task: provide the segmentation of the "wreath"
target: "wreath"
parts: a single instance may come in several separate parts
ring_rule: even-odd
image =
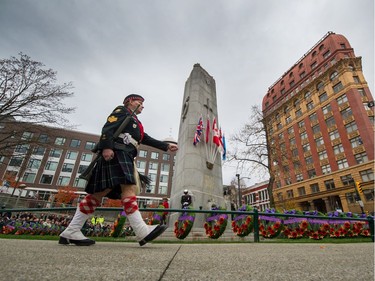
[[[151,225],[157,225],[162,223],[162,218],[163,212],[154,212],[152,217],[151,220],[149,220],[148,224]],[[164,209],[164,206],[160,206],[157,208]]]
[[[204,225],[207,237],[214,239],[218,239],[224,232],[226,228],[228,219],[228,215],[226,214],[218,214],[220,215],[213,214],[213,216],[208,217]]]
[[[113,225],[110,235],[112,237],[118,237],[120,236],[124,226],[126,220],[126,216],[124,211],[122,211],[118,216]]]
[[[259,216],[259,230],[261,234],[264,238],[274,238],[278,236],[283,228],[282,218],[281,220],[280,218],[273,216]],[[266,209],[265,213],[273,214],[278,213],[275,209],[271,208],[273,209]]]
[[[254,225],[252,216],[243,214],[244,215],[236,215],[232,221],[232,229],[235,234],[240,237],[244,237],[248,235],[252,232],[253,228]],[[241,211],[245,211],[249,212],[253,211],[253,208],[249,205],[245,205],[238,210]]]
[[[181,240],[187,237],[191,230],[195,220],[195,213],[191,213],[183,212],[178,218],[174,225],[174,231],[176,238],[180,239]],[[188,209],[192,209],[192,207],[188,207]]]

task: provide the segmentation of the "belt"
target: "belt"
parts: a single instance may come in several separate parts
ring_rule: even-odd
[[[131,144],[136,148],[138,149],[139,145],[137,141],[128,133],[122,133],[117,137],[121,138],[126,145]]]

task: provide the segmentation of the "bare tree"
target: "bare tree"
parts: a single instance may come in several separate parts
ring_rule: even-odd
[[[239,132],[231,136],[230,140],[232,149],[228,153],[228,161],[233,161],[237,163],[237,169],[241,171],[241,175],[246,175],[253,178],[255,174],[261,177],[269,177],[269,181],[267,189],[270,197],[270,205],[274,208],[273,187],[275,178],[271,168],[272,163],[270,153],[274,153],[278,148],[270,143],[268,141],[267,133],[265,126],[262,112],[258,106],[252,106],[250,112],[249,121],[241,128]]]
[[[57,83],[56,72],[51,69],[47,69],[42,63],[31,60],[27,55],[20,53],[18,57],[14,57],[0,60],[0,156],[10,156],[16,147],[38,143],[38,139],[23,134],[31,128],[40,132],[44,132],[48,131],[48,127],[67,127],[68,119],[64,116],[73,112],[75,108],[64,106],[63,99],[73,96],[73,92],[69,91],[73,88],[71,82],[60,85]]]

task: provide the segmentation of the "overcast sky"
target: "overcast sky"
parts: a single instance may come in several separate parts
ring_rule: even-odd
[[[99,134],[106,118],[115,106],[121,103],[126,94],[137,92],[145,97],[145,109],[140,118],[147,132],[155,138],[162,139],[170,136],[177,139],[185,83],[195,63],[199,63],[215,79],[218,104],[218,119],[227,139],[247,121],[251,105],[260,104],[269,87],[329,31],[344,35],[349,41],[357,56],[362,56],[363,71],[372,93],[374,93],[374,0],[368,0],[168,0],[63,0],[0,0],[0,59],[8,58],[21,52],[57,71],[57,77],[60,83],[73,82],[75,97],[66,101],[69,106],[76,106],[76,111],[70,118],[79,131]],[[223,164],[223,184],[229,184],[237,172],[232,165]],[[258,182],[262,179],[253,178],[250,183]]]

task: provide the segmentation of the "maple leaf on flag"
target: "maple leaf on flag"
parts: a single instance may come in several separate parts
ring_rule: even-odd
[[[212,126],[213,134],[213,144],[214,142],[220,151],[223,149],[220,133],[217,125],[216,118],[214,118],[213,123],[213,128]]]

